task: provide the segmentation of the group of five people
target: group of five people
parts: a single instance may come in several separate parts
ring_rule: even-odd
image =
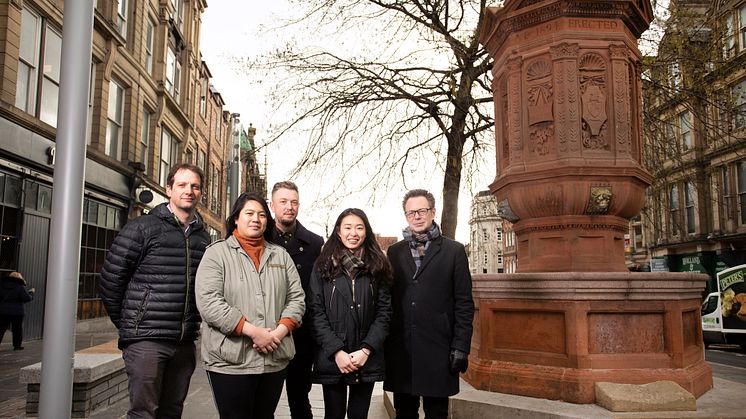
[[[383,254],[364,211],[353,207],[340,212],[327,243],[298,222],[299,190],[292,182],[279,182],[273,186],[269,204],[262,196],[249,192],[239,195],[226,222],[226,238],[212,243],[196,210],[204,177],[199,167],[183,164],[173,167],[167,179],[168,202],[155,207],[149,213],[127,223],[115,239],[106,258],[101,277],[101,296],[112,321],[119,330],[119,342],[129,380],[130,404],[128,418],[180,418],[196,360],[195,342],[201,326],[201,354],[220,418],[272,418],[285,383],[292,418],[312,418],[308,394],[314,382],[322,385],[326,418],[366,418],[375,382],[384,380],[384,388],[393,392],[396,418],[417,418],[421,399],[427,419],[448,417],[448,397],[458,392],[458,374],[467,369],[474,311],[468,262],[463,245],[442,236],[435,220],[435,201],[431,193],[417,188],[406,193],[402,204],[408,226],[403,233],[405,239],[393,245]]]

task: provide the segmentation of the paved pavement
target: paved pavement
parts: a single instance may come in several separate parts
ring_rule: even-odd
[[[26,390],[25,385],[19,383],[19,368],[41,361],[42,352],[42,340],[37,340],[24,342],[24,350],[14,351],[10,342],[10,332],[8,331],[3,342],[0,346],[0,418],[25,418],[25,402]],[[198,361],[196,370],[192,378],[189,394],[185,403],[183,419],[217,419],[218,415],[213,403],[212,395],[202,363]],[[78,328],[76,335],[76,351],[111,341],[117,338],[116,330],[109,326],[108,322],[97,322],[98,326],[84,325]],[[374,392],[368,419],[389,419],[384,406],[382,385],[378,382]],[[91,418],[102,419],[121,418],[125,417],[129,401],[126,399],[94,414]],[[321,385],[314,385],[310,395],[314,416],[322,419],[324,410]],[[275,418],[291,418],[284,392],[276,412]]]
[[[668,412],[627,414],[623,413],[614,414],[596,405],[577,405],[555,401],[479,391],[462,382],[462,391],[452,405],[454,418],[496,417],[549,418],[738,418],[746,418],[746,413],[739,403],[746,393],[746,384],[728,373],[742,377],[744,368],[711,363],[716,387],[697,400],[697,412]],[[42,340],[25,342],[23,351],[12,351],[9,332],[0,347],[0,418],[25,418],[25,386],[18,381],[20,368],[41,361]],[[210,419],[218,417],[204,370],[199,361],[197,370],[193,376],[183,415],[184,419]],[[98,322],[106,327],[79,326],[76,332],[76,351],[116,340],[116,332],[105,322]],[[369,415],[369,419],[390,419],[385,408],[382,386],[378,383],[375,389]],[[125,399],[93,415],[97,419],[124,418],[129,402]],[[310,396],[315,417],[323,418],[323,400],[320,386],[315,385]],[[276,418],[290,418],[288,406],[283,392],[276,414]]]

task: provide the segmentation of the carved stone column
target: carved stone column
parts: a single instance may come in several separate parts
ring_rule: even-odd
[[[627,273],[622,242],[630,218],[640,213],[651,177],[642,166],[640,54],[635,44],[653,17],[648,0],[508,0],[503,8],[488,8],[479,39],[494,59],[493,71],[496,120],[497,176],[490,188],[507,216],[513,218],[517,238],[518,274],[474,276],[474,293],[477,310],[470,368],[464,378],[480,389],[585,403],[594,402],[593,386],[596,381],[642,383],[663,379],[674,380],[698,396],[712,387],[711,371],[704,360],[699,310],[700,294],[708,277],[704,275]]]

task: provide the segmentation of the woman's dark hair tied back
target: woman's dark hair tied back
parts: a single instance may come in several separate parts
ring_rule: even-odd
[[[254,192],[243,192],[236,200],[233,205],[231,212],[225,222],[226,232],[226,239],[230,237],[236,228],[236,220],[239,216],[241,211],[248,201],[254,201],[261,204],[266,214],[267,224],[263,235],[264,235],[265,240],[270,241],[272,237],[272,233],[275,227],[275,223],[270,211],[269,207],[265,198],[259,194]]]

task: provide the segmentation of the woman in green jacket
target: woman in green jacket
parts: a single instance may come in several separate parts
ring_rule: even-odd
[[[295,351],[290,332],[299,325],[305,309],[304,294],[296,268],[291,258],[282,247],[269,242],[269,236],[274,226],[266,201],[257,194],[243,193],[237,200],[226,223],[227,237],[208,246],[198,269],[196,280],[196,300],[202,319],[201,353],[221,419],[238,418],[272,418],[280,397],[286,368]]]

